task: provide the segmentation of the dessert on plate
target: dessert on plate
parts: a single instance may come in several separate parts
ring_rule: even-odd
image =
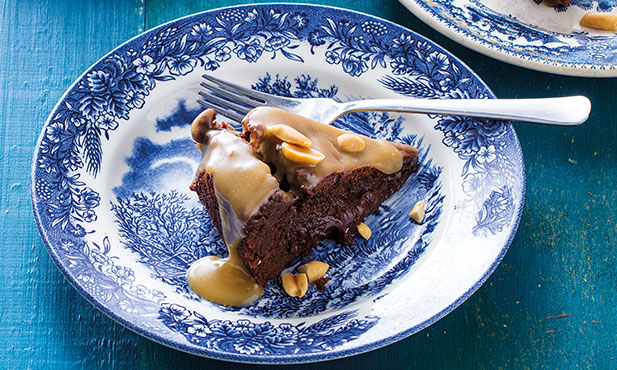
[[[242,133],[236,132],[229,124],[216,122],[214,109],[205,110],[193,121],[191,135],[204,156],[190,188],[196,192],[229,250],[229,257],[207,257],[196,261],[187,272],[190,287],[200,296],[215,303],[232,306],[248,305],[260,297],[267,282],[278,277],[299,256],[309,257],[313,248],[323,240],[330,239],[346,244],[353,244],[359,226],[366,217],[377,210],[380,204],[401,188],[410,175],[418,169],[418,150],[410,146],[372,138],[342,130],[273,107],[259,107],[249,112],[242,122]],[[282,277],[286,292],[288,281],[300,285],[298,296],[306,292],[303,272],[294,280],[287,274]]]
[[[561,6],[559,7],[564,7],[568,5],[570,1],[571,0],[543,0],[543,3],[547,5],[547,6],[556,7]]]
[[[601,12],[595,11],[593,12],[586,12],[579,21],[579,26],[608,31],[617,32],[617,15],[607,12]],[[552,7],[558,7],[562,8],[568,6],[571,0],[543,0],[542,2],[546,5]]]

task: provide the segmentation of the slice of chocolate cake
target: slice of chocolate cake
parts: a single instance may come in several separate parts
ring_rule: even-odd
[[[206,110],[194,120],[191,131],[194,140],[203,153],[203,160],[190,188],[196,192],[230,251],[230,257],[223,259],[209,257],[203,262],[195,263],[189,271],[189,285],[199,295],[214,302],[227,305],[246,305],[258,298],[261,293],[260,287],[275,278],[299,256],[309,256],[312,250],[321,240],[332,239],[345,244],[353,244],[358,225],[382,203],[398,190],[418,167],[417,150],[409,146],[371,138],[337,129],[276,108],[260,107],[251,111],[242,122],[243,132],[238,134],[227,124],[216,123],[214,110]],[[227,272],[221,274],[222,266],[226,266]],[[224,283],[224,288],[214,287]]]

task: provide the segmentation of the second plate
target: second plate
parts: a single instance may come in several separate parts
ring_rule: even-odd
[[[599,11],[617,13],[617,0],[600,1],[572,0],[568,7],[552,8],[541,4],[539,0],[509,1],[505,0],[398,0],[408,9],[426,23],[446,36],[461,44],[486,55],[515,65],[546,72],[568,75],[594,77],[617,77],[617,33],[583,28],[577,24],[584,13],[592,11]]]

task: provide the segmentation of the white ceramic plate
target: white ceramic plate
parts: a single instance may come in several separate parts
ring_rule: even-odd
[[[466,66],[434,43],[385,20],[341,9],[307,5],[268,4],[224,8],[182,18],[146,32],[118,47],[85,72],[62,97],[45,125],[35,151],[32,172],[32,200],[37,223],[49,253],[74,287],[98,308],[128,328],[160,343],[196,354],[226,360],[261,363],[309,362],[348,356],[381,347],[419,331],[457,307],[485,281],[503,257],[517,228],[524,197],[524,170],[520,146],[512,126],[506,122],[454,117],[362,113],[345,116],[335,124],[357,132],[416,145],[420,149],[421,169],[366,222],[373,230],[373,237],[348,248],[323,242],[312,256],[331,265],[330,280],[323,292],[313,289],[302,299],[286,297],[278,280],[269,283],[261,300],[246,308],[227,308],[198,299],[187,287],[184,274],[191,263],[204,255],[226,251],[196,195],[187,190],[201,156],[190,139],[190,122],[201,110],[195,102],[201,74],[206,70],[219,77],[264,91],[296,96],[331,96],[342,100],[360,97],[494,98],[487,86]],[[421,198],[428,206],[424,225],[415,225],[406,215]]]
[[[461,44],[486,55],[512,64],[536,70],[567,75],[595,77],[617,77],[617,33],[604,31],[581,27],[579,21],[583,14],[592,11],[609,12],[617,15],[617,0],[572,0],[568,7],[551,8],[535,0],[510,1],[503,0],[398,0],[408,9],[426,23],[448,37]]]

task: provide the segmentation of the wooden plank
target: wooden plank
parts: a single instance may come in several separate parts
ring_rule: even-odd
[[[527,200],[519,231],[502,264],[481,289],[453,313],[418,334],[378,351],[313,366],[290,366],[294,368],[316,367],[325,369],[432,368],[436,369],[608,368],[616,368],[617,328],[615,321],[617,256],[614,252],[617,241],[617,135],[614,103],[617,99],[615,79],[591,79],[557,76],[531,71],[496,61],[464,48],[426,26],[395,1],[341,0],[335,5],[387,18],[419,32],[447,48],[473,68],[500,97],[525,97],[576,94],[589,95],[594,106],[591,118],[583,127],[565,128],[515,124],[526,156]],[[42,246],[31,212],[29,197],[29,176],[32,151],[45,119],[66,88],[93,62],[117,45],[146,28],[192,13],[246,1],[213,0],[208,2],[190,0],[112,1],[41,2],[8,0],[0,3],[0,136],[3,151],[0,172],[1,281],[0,294],[0,364],[5,368],[185,368],[206,367],[236,369],[249,366],[204,359],[161,346],[120,327],[91,306],[64,280]],[[548,319],[565,313],[571,316]]]
[[[299,1],[285,1],[267,0],[263,1],[255,0],[248,1],[238,0],[211,0],[206,2],[198,0],[182,0],[173,2],[162,0],[148,0],[146,10],[146,28],[148,29],[177,18],[191,14],[222,7],[254,3],[283,3],[287,2],[298,3],[308,3],[340,7],[360,11],[374,15],[387,18],[392,14],[395,7],[401,7],[395,0],[387,1],[361,0],[354,1],[344,0],[335,3],[327,0]]]
[[[0,169],[0,239],[0,259],[1,263],[0,310],[0,367],[14,369],[45,368],[110,368],[114,353],[120,351],[134,357],[139,355],[127,347],[126,332],[86,302],[64,279],[49,257],[41,242],[33,217],[30,202],[30,169],[33,150],[43,124],[56,102],[72,82],[90,65],[118,44],[138,33],[143,27],[143,4],[138,1],[10,1],[0,1],[0,138],[2,146],[2,157]]]

